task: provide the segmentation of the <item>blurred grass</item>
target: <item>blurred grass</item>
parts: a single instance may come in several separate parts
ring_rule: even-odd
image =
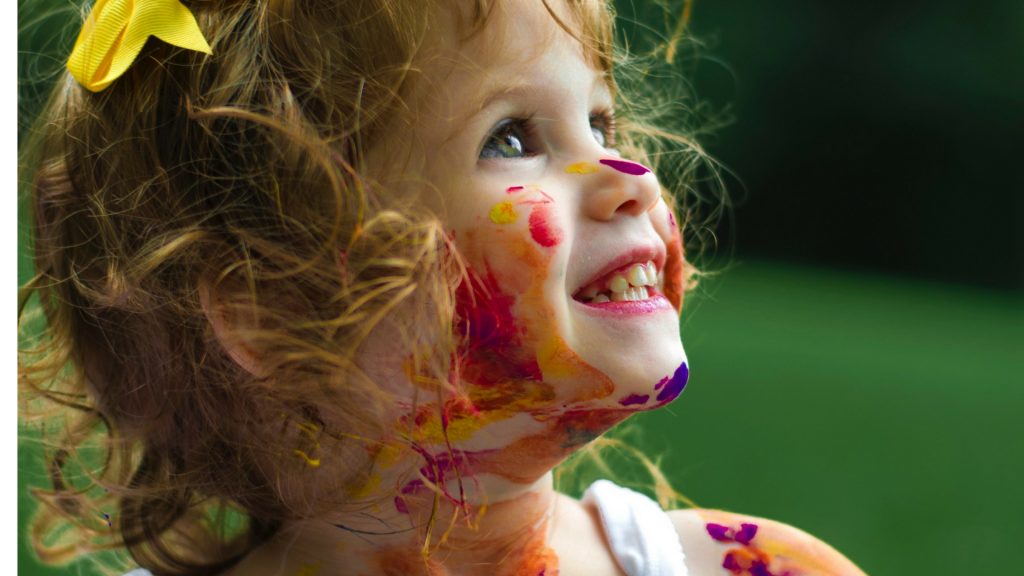
[[[693,367],[691,381],[681,399],[666,409],[637,417],[646,453],[664,455],[662,466],[679,489],[702,505],[784,520],[830,542],[872,574],[964,574],[1005,573],[1007,555],[1024,536],[1024,492],[1018,488],[1024,473],[1024,455],[1018,445],[1024,437],[1024,381],[1021,377],[1024,342],[1024,300],[1018,295],[762,263],[746,263],[705,282],[688,303],[682,332]],[[38,454],[24,449],[19,455],[19,525],[24,527],[29,507],[24,483],[40,481]],[[22,541],[19,573],[45,576],[68,573],[68,569],[45,569],[32,562],[26,543]]]
[[[703,506],[724,508],[786,521],[830,542],[872,574],[977,574],[1005,572],[1005,551],[1013,549],[1024,535],[1024,493],[1020,489],[1024,459],[1019,443],[1024,437],[1024,378],[1024,299],[1016,295],[833,272],[753,263],[739,266],[708,283],[703,295],[690,302],[682,332],[692,364],[692,379],[684,395],[667,410],[642,417],[649,451],[669,450],[662,464],[681,489]]]

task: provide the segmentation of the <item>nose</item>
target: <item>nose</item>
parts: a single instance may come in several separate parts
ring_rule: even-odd
[[[647,213],[656,205],[660,197],[660,187],[654,173],[646,167],[638,163],[611,156],[604,156],[593,162],[585,162],[569,165],[565,170],[570,173],[579,174],[581,178],[586,178],[583,188],[583,202],[585,214],[594,219],[604,221],[612,220],[620,215],[637,216]]]

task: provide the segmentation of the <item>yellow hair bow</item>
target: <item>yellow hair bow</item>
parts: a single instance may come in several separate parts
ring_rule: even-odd
[[[172,45],[212,55],[211,49],[199,28],[192,13],[177,0],[96,0],[94,5],[79,34],[67,64],[67,68],[74,78],[90,91],[97,92],[103,90],[126,71],[137,57],[149,36],[155,36]]]

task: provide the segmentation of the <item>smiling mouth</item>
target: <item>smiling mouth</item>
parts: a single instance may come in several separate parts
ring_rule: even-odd
[[[577,301],[587,304],[597,304],[610,302],[642,301],[660,295],[664,280],[663,274],[657,270],[653,261],[649,261],[645,264],[633,264],[625,268],[613,272],[581,288],[573,297]]]

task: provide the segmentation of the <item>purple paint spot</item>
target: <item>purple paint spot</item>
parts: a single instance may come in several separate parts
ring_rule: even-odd
[[[755,561],[752,565],[749,570],[749,574],[752,576],[773,576],[764,563],[760,561]]]
[[[759,527],[755,524],[743,523],[740,530],[736,533],[735,538],[736,541],[742,544],[749,544],[755,537]]]
[[[656,391],[661,389],[670,379],[670,378],[671,377],[667,376],[663,378],[655,385],[654,391],[655,390]]]
[[[726,526],[714,523],[706,523],[706,530],[713,539],[720,542],[731,542],[733,538],[728,534],[731,530]]]
[[[400,513],[408,515],[409,511],[407,506],[404,500],[401,496],[396,496],[394,499],[394,503],[396,510]]]
[[[670,209],[668,214],[669,218],[670,228],[674,229],[677,228],[677,223],[674,215],[671,209]]]
[[[110,520],[110,516],[105,513],[103,513],[104,518],[108,521],[108,527],[112,527],[112,524]]]
[[[613,159],[600,159],[599,163],[610,167],[620,172],[631,175],[639,176],[650,172],[650,169],[638,163],[625,160]]]
[[[649,399],[649,395],[645,394],[631,394],[619,400],[620,405],[627,406],[641,404],[645,404]]]
[[[738,574],[742,572],[742,567],[735,557],[733,553],[731,552],[726,554],[723,562],[722,567],[734,574]]]
[[[674,400],[683,390],[687,384],[689,372],[687,362],[683,362],[676,370],[673,375],[660,391],[656,399],[660,402],[664,402]]]
[[[524,189],[524,186],[514,186],[507,188],[507,193],[511,194],[512,193],[520,191]]]

